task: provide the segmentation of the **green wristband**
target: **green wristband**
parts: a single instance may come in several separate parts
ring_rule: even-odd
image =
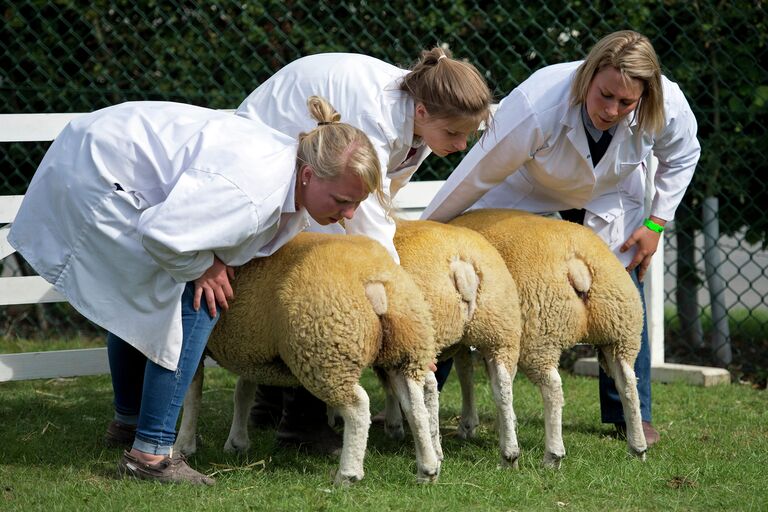
[[[652,231],[653,231],[657,233],[662,233],[664,230],[664,226],[660,225],[653,221],[649,218],[648,218],[644,220],[643,225]]]

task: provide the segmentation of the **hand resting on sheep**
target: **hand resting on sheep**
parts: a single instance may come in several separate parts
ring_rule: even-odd
[[[546,441],[544,465],[558,467],[565,453],[562,437],[562,410],[564,402],[558,367],[562,351],[580,343],[592,344],[597,348],[601,365],[614,380],[621,399],[627,426],[627,440],[630,453],[644,459],[647,447],[642,428],[634,365],[640,346],[643,323],[643,311],[638,291],[627,272],[605,243],[589,229],[572,223],[514,210],[474,210],[453,219],[450,224],[472,228],[485,236],[500,253],[515,281],[519,293],[522,321],[519,367],[540,390],[543,397]]]
[[[513,383],[518,361],[520,333],[520,313],[516,286],[500,255],[482,236],[472,230],[430,221],[398,221],[395,242],[402,266],[414,279],[422,291],[431,311],[435,328],[435,343],[440,359],[454,356],[462,392],[462,412],[458,430],[459,436],[463,438],[473,437],[479,421],[475,405],[470,347],[475,347],[484,358],[498,413],[498,428],[502,467],[516,467],[519,454],[513,405]],[[402,418],[394,397],[387,394],[385,426],[390,435],[402,436]]]
[[[343,446],[335,483],[359,481],[364,476],[363,463],[370,421],[369,397],[359,382],[363,369],[374,364],[385,371],[413,430],[416,450],[418,481],[436,481],[440,467],[439,436],[432,435],[438,426],[430,424],[430,416],[437,417],[437,392],[434,374],[427,369],[434,357],[434,331],[427,304],[410,276],[394,262],[382,246],[368,237],[302,233],[270,257],[253,260],[237,270],[234,282],[235,299],[214,329],[207,346],[211,356],[221,366],[241,376],[236,386],[233,422],[225,450],[244,450],[248,448],[248,414],[254,398],[255,385],[302,386],[340,413],[344,421]],[[202,390],[202,371],[199,371],[188,392],[176,447],[185,454],[195,451],[195,432]],[[427,411],[427,402],[433,410]]]

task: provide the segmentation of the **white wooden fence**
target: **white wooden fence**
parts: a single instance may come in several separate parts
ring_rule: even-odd
[[[678,380],[705,386],[731,381],[728,372],[718,368],[668,364],[664,362],[664,332],[663,241],[647,274],[645,289],[652,357],[652,379],[666,382]],[[102,374],[109,372],[105,348],[97,348],[12,354],[0,354],[0,382],[17,380]],[[0,143],[52,141],[69,121],[80,114],[76,113],[59,114],[0,114]],[[61,295],[39,276],[0,276],[0,307],[17,304],[31,304],[64,301]],[[395,204],[403,218],[417,218],[441,186],[440,181],[410,182],[397,195]],[[14,220],[23,196],[0,196],[0,261],[14,253],[7,240],[10,224]],[[597,375],[597,362],[593,357],[577,361],[575,371],[587,375]],[[648,172],[648,190],[652,190],[653,172]],[[648,167],[655,170],[655,161],[650,161]]]

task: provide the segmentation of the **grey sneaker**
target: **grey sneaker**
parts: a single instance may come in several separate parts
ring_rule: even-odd
[[[104,441],[107,447],[111,448],[124,447],[128,447],[132,446],[135,438],[136,430],[136,425],[128,425],[112,419],[104,436]]]
[[[118,474],[124,478],[133,478],[156,481],[162,483],[187,483],[199,485],[213,485],[215,480],[194,470],[187,464],[186,459],[182,454],[174,454],[155,464],[147,464],[140,461],[125,450],[118,466]]]

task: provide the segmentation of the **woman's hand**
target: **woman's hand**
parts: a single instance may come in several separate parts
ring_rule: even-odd
[[[234,296],[230,281],[234,279],[234,268],[226,265],[214,255],[214,261],[211,267],[199,278],[195,280],[195,293],[193,301],[193,306],[196,312],[200,309],[202,293],[205,293],[206,302],[208,306],[209,313],[212,318],[216,316],[216,305],[218,304],[221,309],[226,311],[228,308],[228,300],[232,300]]]
[[[630,237],[620,248],[620,252],[624,253],[634,246],[638,246],[636,252],[632,260],[626,268],[630,272],[639,266],[638,273],[638,280],[642,281],[649,266],[653,255],[657,249],[661,234],[651,230],[644,225],[636,229]],[[662,226],[667,222],[652,215],[651,220]]]

